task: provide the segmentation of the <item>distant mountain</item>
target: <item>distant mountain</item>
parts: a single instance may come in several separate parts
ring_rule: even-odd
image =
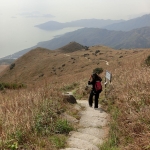
[[[44,30],[56,30],[69,27],[80,27],[97,28],[101,28],[110,30],[125,31],[133,30],[133,29],[145,27],[150,26],[150,14],[147,14],[140,17],[128,20],[127,21],[123,20],[112,20],[94,19],[85,19],[79,20],[63,23],[58,22],[54,21],[51,21],[41,24],[34,26]]]
[[[0,61],[0,65],[8,65],[14,62],[16,60],[14,59],[3,59],[1,60]]]
[[[121,49],[128,48],[126,49],[135,48],[150,48],[150,27],[142,27],[144,28],[135,29],[130,31],[124,32],[126,31],[113,31],[105,29],[93,28],[85,28],[79,29],[75,31],[67,33],[61,36],[48,41],[41,42],[36,45],[35,46],[16,53],[12,55],[5,57],[5,59],[8,58],[17,58],[21,56],[31,50],[37,47],[41,47],[46,48],[52,50],[58,49],[64,46],[73,41],[79,43],[84,46],[104,45],[107,46],[111,47],[115,49]]]
[[[144,16],[133,19],[126,21],[121,22],[112,24],[104,27],[106,29],[111,30],[115,30],[120,31],[118,30],[123,31],[128,31],[133,29],[145,27],[150,26],[150,14],[146,14],[148,15],[144,15]]]
[[[105,26],[110,25],[115,23],[124,22],[124,20],[111,20],[95,19],[81,19],[83,20],[79,20],[63,23],[58,22],[54,21],[51,21],[41,24],[34,26],[44,30],[56,30],[65,28],[70,27],[84,27],[101,28]]]
[[[136,29],[126,32],[122,31],[112,31],[104,29],[94,28],[85,28],[81,29],[68,33],[67,33],[60,37],[52,39],[53,40],[38,43],[38,47],[42,47],[47,48],[52,50],[57,49],[69,43],[70,42],[74,41],[81,44],[85,46],[88,46],[99,45],[99,44],[111,47],[116,49],[129,48],[149,48],[150,46],[150,27],[146,27],[142,28]]]

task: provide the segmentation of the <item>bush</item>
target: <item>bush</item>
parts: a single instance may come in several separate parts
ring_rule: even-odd
[[[4,90],[4,86],[1,82],[0,85],[0,91]]]
[[[15,63],[12,63],[10,66],[10,70],[11,70],[15,67]]]
[[[54,133],[55,129],[54,124],[54,120],[53,120],[55,117],[53,110],[50,110],[52,109],[47,107],[51,104],[46,103],[48,104],[46,104],[41,106],[41,108],[38,113],[35,117],[34,125],[33,130],[39,135],[45,135],[49,134]]]
[[[55,127],[56,131],[57,132],[62,134],[66,133],[64,134],[68,134],[71,130],[72,132],[73,128],[67,121],[68,120],[57,120]]]
[[[0,90],[9,89],[18,89],[26,87],[23,83],[0,83]]]
[[[27,142],[28,137],[27,136],[27,131],[26,133],[23,129],[19,129],[15,131],[15,132],[10,135],[11,139],[15,139],[13,140],[17,141],[18,144],[22,144]]]
[[[149,66],[150,66],[150,54],[145,61],[146,65]]]

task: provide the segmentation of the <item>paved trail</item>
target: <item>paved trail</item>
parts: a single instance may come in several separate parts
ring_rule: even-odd
[[[85,100],[77,100],[78,104],[85,107],[86,108],[82,111],[81,112],[81,118],[79,122],[79,129],[70,133],[70,136],[67,142],[68,146],[68,148],[62,149],[60,150],[99,150],[98,145],[102,144],[102,143],[106,138],[108,134],[108,127],[107,129],[108,119],[109,117],[101,108],[95,109],[88,106],[88,102]]]

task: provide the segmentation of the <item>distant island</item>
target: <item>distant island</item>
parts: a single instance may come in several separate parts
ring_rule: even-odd
[[[124,20],[111,20],[95,19],[81,19],[83,20],[79,20],[63,23],[62,23],[54,21],[49,21],[45,23],[34,26],[37,27],[43,30],[57,30],[69,27],[87,27],[92,28],[90,27],[95,28],[102,28],[104,27],[115,23],[124,22]]]
[[[57,30],[69,27],[78,27],[95,28],[101,28],[110,30],[123,31],[129,31],[138,28],[147,27],[145,26],[150,26],[150,14],[147,14],[140,17],[128,20],[127,21],[123,20],[113,20],[93,19],[83,19],[69,22],[63,23],[58,22],[54,21],[45,22],[45,23],[34,26],[37,27],[43,30]]]

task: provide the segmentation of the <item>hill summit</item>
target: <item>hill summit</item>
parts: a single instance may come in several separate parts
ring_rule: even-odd
[[[39,82],[46,80],[50,82],[50,83],[56,80],[55,78],[59,78],[61,82],[63,79],[61,78],[64,78],[64,80],[69,80],[69,78],[72,82],[72,76],[73,74],[75,78],[75,75],[83,77],[83,71],[87,71],[89,73],[85,73],[85,77],[86,75],[91,73],[93,68],[95,68],[100,64],[104,66],[102,67],[106,66],[106,65],[105,61],[101,61],[99,60],[106,60],[106,52],[112,50],[111,48],[105,47],[100,45],[98,46],[89,47],[89,50],[85,50],[85,46],[83,46],[75,42],[70,42],[69,44],[59,49],[55,50],[51,50],[39,47],[30,51],[19,58],[12,64],[3,71],[0,75],[0,82],[12,82],[23,83],[27,85],[33,85]],[[59,82],[59,80],[56,81]]]
[[[86,47],[76,42],[70,42],[70,43],[58,49],[62,52],[69,53],[77,51],[85,48]]]

